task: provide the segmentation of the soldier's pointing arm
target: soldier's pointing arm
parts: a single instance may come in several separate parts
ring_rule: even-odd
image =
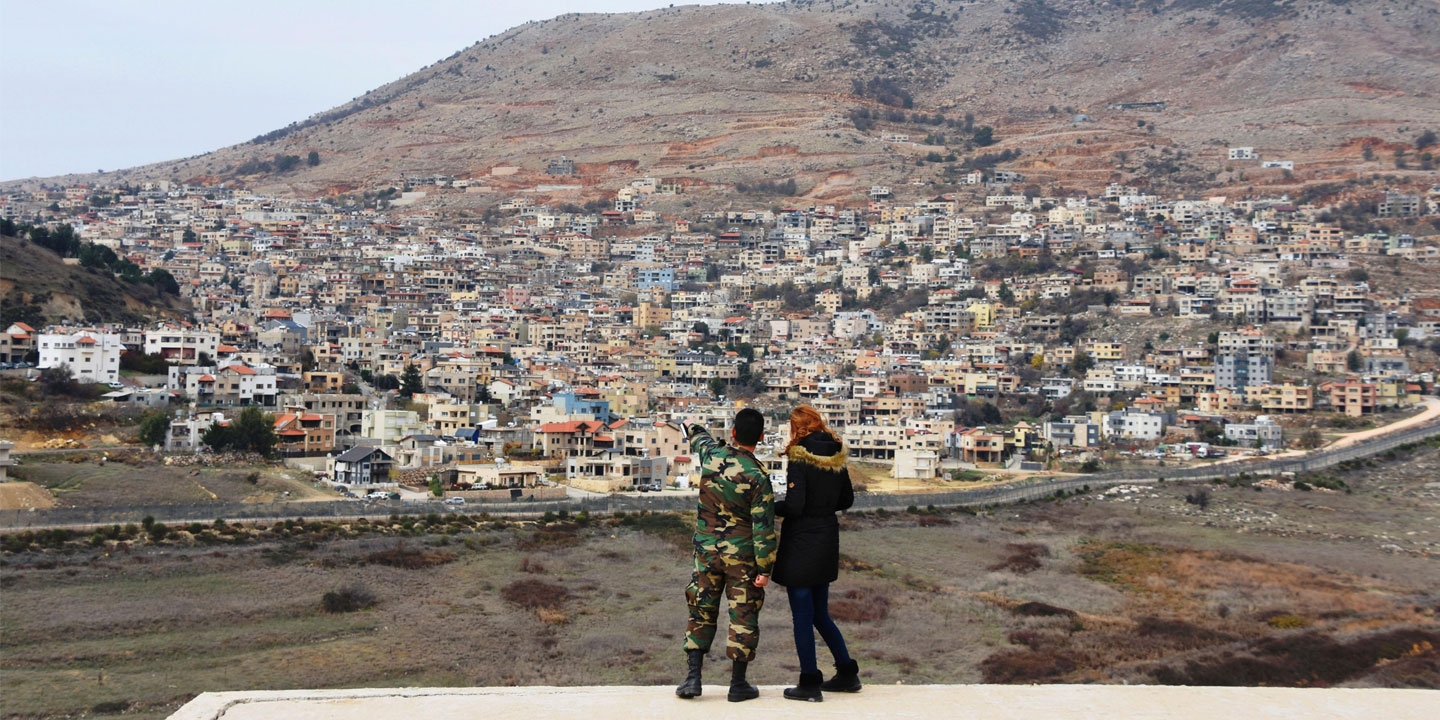
[[[711,455],[717,447],[717,443],[705,427],[699,424],[690,424],[686,429],[689,439],[689,443],[693,453],[697,455],[698,467],[707,467]]]

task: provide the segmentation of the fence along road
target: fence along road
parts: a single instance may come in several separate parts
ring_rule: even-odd
[[[609,514],[616,512],[693,510],[695,501],[692,495],[654,496],[615,495],[596,498],[468,504],[461,510],[435,502],[369,501],[302,502],[262,504],[221,503],[203,504],[0,511],[0,530],[79,528],[138,522],[148,516],[167,524],[209,523],[218,518],[229,520],[340,519],[385,519],[392,515],[418,515],[455,513],[484,514],[504,518],[536,518],[550,512]],[[919,494],[864,493],[856,496],[855,509],[903,509],[910,506],[977,507],[1031,501],[1084,490],[1126,484],[1147,484],[1162,481],[1196,481],[1234,478],[1243,473],[1262,476],[1313,471],[1380,454],[1440,435],[1440,421],[1412,427],[1339,449],[1318,451],[1299,457],[1244,463],[1229,463],[1187,468],[1162,468],[1101,473],[1023,485],[1010,485]]]

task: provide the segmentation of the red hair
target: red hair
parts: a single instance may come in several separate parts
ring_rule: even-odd
[[[837,437],[833,431],[828,427],[820,413],[813,407],[806,405],[800,405],[793,409],[790,415],[790,437],[784,452],[786,453],[802,439],[816,432],[825,432],[833,438]]]

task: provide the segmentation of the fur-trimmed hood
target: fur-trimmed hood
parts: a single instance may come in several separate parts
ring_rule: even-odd
[[[846,467],[847,453],[844,443],[831,438],[828,434],[817,432],[805,438],[787,451],[789,462],[800,463],[831,472],[838,472]]]

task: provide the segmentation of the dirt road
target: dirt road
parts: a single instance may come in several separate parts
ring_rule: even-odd
[[[1422,403],[1428,407],[1425,411],[1417,415],[1380,427],[1364,431],[1348,434],[1328,445],[1324,449],[1337,449],[1351,446],[1371,438],[1430,422],[1440,416],[1440,398],[1423,398]]]

